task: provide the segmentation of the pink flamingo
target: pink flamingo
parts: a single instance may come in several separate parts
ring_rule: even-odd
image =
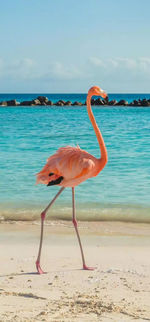
[[[98,142],[100,148],[101,156],[99,159],[96,158],[87,152],[83,150],[81,150],[79,146],[75,147],[68,146],[60,148],[56,151],[56,153],[48,158],[47,162],[43,168],[37,175],[37,183],[47,184],[47,186],[56,185],[62,186],[61,188],[52,201],[48,205],[41,214],[41,232],[39,249],[38,256],[36,262],[36,267],[39,274],[44,273],[40,266],[41,248],[42,248],[43,234],[44,221],[46,214],[48,210],[66,187],[72,187],[72,207],[73,211],[72,220],[77,236],[81,252],[83,267],[84,270],[90,270],[95,269],[86,265],[82,246],[79,234],[75,211],[75,187],[87,179],[98,175],[100,171],[104,168],[107,162],[107,152],[102,135],[98,127],[93,114],[91,107],[91,99],[93,95],[100,96],[106,99],[107,94],[101,89],[97,86],[93,86],[88,92],[87,99],[87,109],[88,115],[94,129]]]

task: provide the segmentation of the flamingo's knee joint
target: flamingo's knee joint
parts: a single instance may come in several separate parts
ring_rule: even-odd
[[[44,210],[41,214],[41,218],[44,222],[45,218],[46,212],[45,214]]]
[[[72,221],[74,226],[77,227],[77,221],[74,217]]]

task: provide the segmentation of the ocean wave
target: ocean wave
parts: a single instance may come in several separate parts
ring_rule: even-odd
[[[116,221],[129,222],[150,223],[150,207],[137,207],[129,205],[109,205],[101,207],[87,206],[83,207],[83,205],[78,207],[76,212],[78,220],[83,221]],[[40,207],[36,208],[35,207],[31,208],[32,207],[28,208],[10,209],[3,208],[5,209],[0,209],[0,221],[29,221],[40,220],[40,214],[42,210]],[[51,209],[46,215],[47,220],[53,219],[51,220],[67,220],[67,221],[72,219],[72,208],[67,206],[60,205],[55,208]]]

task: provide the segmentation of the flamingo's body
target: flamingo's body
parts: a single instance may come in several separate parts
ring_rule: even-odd
[[[74,187],[78,185],[82,182],[92,177],[97,175],[100,171],[100,160],[96,158],[87,152],[83,150],[81,150],[79,146],[75,147],[68,146],[66,147],[60,148],[57,152],[48,159],[46,164],[42,170],[37,174],[37,183],[41,183],[49,185],[57,180],[61,177],[61,182],[56,185],[66,187]]]
[[[41,236],[39,252],[38,257],[36,263],[38,273],[43,273],[40,267],[40,257],[42,244],[43,232],[43,224],[45,217],[47,211],[65,187],[72,187],[73,213],[73,223],[75,227],[81,251],[84,269],[89,269],[85,264],[85,260],[79,235],[75,213],[74,187],[78,185],[89,178],[97,176],[99,172],[103,169],[107,162],[107,151],[100,131],[97,125],[93,114],[91,108],[90,100],[93,95],[97,95],[106,98],[107,94],[96,85],[89,90],[87,98],[87,109],[89,117],[94,129],[99,145],[101,153],[101,157],[98,159],[93,156],[87,152],[83,150],[78,146],[74,147],[69,146],[63,147],[57,150],[56,153],[48,158],[47,162],[43,168],[37,175],[37,183],[47,184],[47,186],[58,185],[62,187],[58,193],[52,201],[42,213],[41,216],[42,221],[41,232]]]

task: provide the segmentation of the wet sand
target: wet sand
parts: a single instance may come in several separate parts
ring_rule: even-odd
[[[74,230],[71,222],[55,221],[50,221],[46,223],[43,249],[41,260],[41,266],[48,273],[40,276],[36,273],[35,266],[35,262],[38,250],[40,227],[38,222],[31,223],[23,222],[1,223],[0,228],[0,255],[1,261],[0,278],[1,282],[0,287],[0,321],[82,321],[116,321],[150,321],[150,225],[146,224],[139,224],[112,222],[80,222],[79,226],[83,244],[87,265],[96,267],[95,271],[86,271],[82,270],[82,266],[80,252]]]

